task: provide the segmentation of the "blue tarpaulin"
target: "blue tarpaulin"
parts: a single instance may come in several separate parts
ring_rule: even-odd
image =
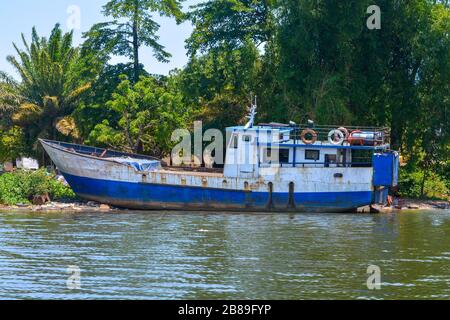
[[[119,157],[115,157],[113,158],[105,158],[108,160],[114,161],[120,163],[125,164],[134,168],[135,170],[140,171],[154,171],[160,169],[161,167],[160,161],[154,160],[137,159],[128,157],[124,157],[118,158]]]

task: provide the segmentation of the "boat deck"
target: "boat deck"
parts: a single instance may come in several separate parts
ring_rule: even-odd
[[[199,167],[195,168],[191,167],[163,167],[163,169],[158,171],[162,173],[179,174],[186,174],[195,176],[210,177],[217,177],[219,178],[224,176],[223,170],[221,169],[214,169]]]

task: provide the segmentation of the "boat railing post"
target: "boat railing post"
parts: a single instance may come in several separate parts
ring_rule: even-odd
[[[296,165],[296,148],[294,145],[293,150],[293,166],[295,169]],[[295,142],[294,140],[294,144],[295,146]]]

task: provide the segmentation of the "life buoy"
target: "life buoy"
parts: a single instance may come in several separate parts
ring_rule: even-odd
[[[347,140],[348,139],[350,134],[349,130],[344,127],[339,127],[337,130],[341,131],[344,135],[345,140]]]
[[[331,144],[336,145],[342,145],[345,140],[345,136],[343,132],[337,129],[338,130],[331,130],[328,135],[328,140]]]
[[[318,137],[317,133],[314,130],[310,129],[306,129],[302,131],[301,136],[300,136],[302,141],[306,144],[313,144],[317,141]],[[312,136],[312,138],[307,140],[306,135],[309,135],[308,134]]]
[[[359,145],[364,145],[365,139],[360,137],[353,137],[353,135],[358,133],[362,133],[362,131],[358,130],[356,130],[351,132],[348,138],[348,142],[352,145],[361,144]]]

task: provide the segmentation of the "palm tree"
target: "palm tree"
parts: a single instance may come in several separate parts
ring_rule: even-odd
[[[14,79],[4,72],[0,70],[0,114],[3,118],[7,114],[9,114],[17,109],[22,99],[18,91],[18,83]]]
[[[28,139],[36,141],[36,137],[57,138],[58,133],[75,137],[77,131],[71,115],[82,97],[91,87],[91,83],[83,79],[80,75],[83,63],[78,49],[72,46],[73,32],[63,34],[59,24],[56,24],[49,38],[39,37],[34,27],[32,31],[32,41],[30,46],[22,33],[24,50],[19,49],[15,43],[14,47],[19,58],[8,56],[7,60],[12,64],[19,74],[22,81],[16,87],[22,98],[19,106],[13,117],[14,122],[25,128],[28,133]]]

